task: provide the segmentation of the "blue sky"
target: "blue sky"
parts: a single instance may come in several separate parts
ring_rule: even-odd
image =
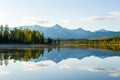
[[[0,0],[0,24],[7,24],[11,27],[14,27],[24,25],[33,25],[35,24],[43,26],[51,26],[57,24],[59,24],[67,28],[73,29],[81,27],[82,28],[88,30],[94,31],[100,29],[105,29],[109,30],[120,31],[120,0]]]

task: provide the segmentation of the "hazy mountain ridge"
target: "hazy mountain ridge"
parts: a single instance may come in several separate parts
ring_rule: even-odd
[[[37,25],[27,26],[21,26],[16,28],[22,29],[26,29],[27,28],[31,30],[37,30],[41,32],[42,33],[44,33],[44,36],[47,37],[53,38],[56,39],[58,38],[63,39],[76,39],[91,38],[98,38],[109,37],[116,36],[120,35],[120,31],[116,32],[114,31],[110,31],[103,29],[93,32],[85,30],[81,28],[75,29],[70,29],[64,28],[61,26],[57,24],[51,27],[46,27]]]

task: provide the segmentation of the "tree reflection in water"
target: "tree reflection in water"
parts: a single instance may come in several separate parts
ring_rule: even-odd
[[[28,61],[32,59],[36,59],[43,55],[44,51],[44,49],[40,50],[27,49],[23,50],[25,49],[14,49],[16,50],[12,49],[8,49],[10,50],[0,50],[0,65],[4,65],[2,64],[8,65],[9,62],[8,61],[12,59],[13,59],[15,63],[17,60],[22,61]]]
[[[67,46],[46,46],[48,47],[36,48],[32,48],[24,49],[26,48],[20,49],[1,49],[0,52],[0,65],[6,64],[5,65],[7,66],[9,62],[10,59],[11,61],[11,58],[14,62],[15,63],[17,61],[28,61],[40,58],[42,55],[43,57],[44,51],[46,48],[48,52],[48,53],[52,51],[54,49],[58,50],[59,52],[61,47],[65,48]],[[78,46],[80,47],[73,46],[69,46],[69,48],[85,48],[83,49],[92,48],[105,50],[109,50],[117,52],[119,52],[120,48],[119,50],[120,47],[118,46],[96,46],[92,45],[94,46],[89,45],[85,46]]]

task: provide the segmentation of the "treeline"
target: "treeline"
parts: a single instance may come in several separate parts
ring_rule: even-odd
[[[115,37],[107,38],[103,38],[92,40],[84,40],[83,42],[83,40],[78,43],[87,44],[120,44],[120,36],[113,36]]]
[[[45,42],[44,35],[42,34],[38,31],[34,30],[32,31],[28,29],[22,29],[24,30],[15,28],[12,30],[10,30],[10,27],[9,29],[8,25],[3,26],[2,24],[0,27],[0,43],[10,43],[25,44],[44,44]]]
[[[97,44],[101,44],[99,45],[104,44],[108,44],[106,45],[111,44],[117,44],[115,45],[120,44],[120,36],[115,36],[113,37],[107,38],[93,39],[85,39],[71,40],[61,40],[61,44],[92,44],[90,45]]]
[[[120,36],[113,36],[115,37],[107,38],[103,38],[92,40],[83,40],[79,41],[79,43],[84,44],[109,44],[107,45],[113,44],[117,44],[115,45],[120,44]]]
[[[73,47],[88,48],[94,48],[98,49],[109,50],[117,52],[120,52],[120,36],[113,36],[115,37],[108,38],[104,38],[89,40],[91,39],[85,39],[71,40],[61,40],[60,42],[60,46],[65,47]]]
[[[7,26],[9,25],[2,26],[4,25],[0,25],[0,45],[2,42],[2,44],[6,43],[4,44],[50,44],[48,45],[55,44],[59,44],[60,43],[60,39],[56,39],[46,38],[45,40],[44,35],[45,34],[38,32],[40,31],[35,30],[23,29],[16,29],[18,28],[11,29]]]

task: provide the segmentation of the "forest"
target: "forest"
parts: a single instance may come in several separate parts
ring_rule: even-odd
[[[40,33],[39,31],[35,30],[24,29],[14,28],[9,28],[8,25],[2,26],[4,25],[0,25],[0,44],[49,44],[47,45],[55,44],[55,45],[59,43],[60,43],[60,39],[54,39],[47,37],[49,38],[45,38],[44,36],[44,33]]]
[[[44,44],[45,43],[44,38],[44,37],[43,33],[41,33],[38,31],[34,30],[32,31],[28,29],[22,29],[24,30],[15,28],[12,30],[11,31],[9,27],[8,26],[8,25],[3,26],[2,24],[0,27],[0,43],[11,44]],[[49,39],[49,43],[51,39],[49,37],[48,41]]]
[[[92,39],[82,39],[72,40],[74,39],[68,40],[61,40],[60,42],[60,46],[65,47],[72,47],[73,49],[73,47],[88,48],[93,48],[105,50],[111,50],[116,52],[120,52],[120,36],[113,36],[115,37],[106,38]]]
[[[115,36],[107,38],[91,39],[73,39],[65,40],[61,40],[61,44],[77,44],[86,45],[84,44],[88,45],[90,44],[99,45],[97,44],[104,45],[108,45],[112,44],[116,45],[120,44],[120,36]]]

